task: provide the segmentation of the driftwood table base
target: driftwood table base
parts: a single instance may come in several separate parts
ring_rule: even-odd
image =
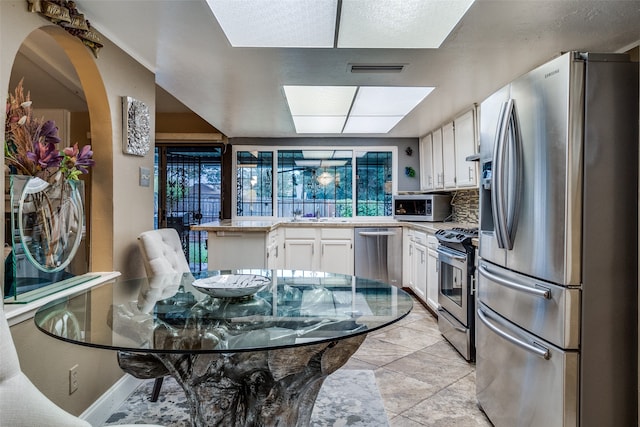
[[[185,391],[190,407],[192,425],[196,427],[215,426],[305,426],[309,424],[315,400],[326,377],[345,364],[365,339],[365,333],[348,339],[274,350],[220,353],[187,354],[151,353],[142,354],[119,352],[119,363],[123,370],[139,378],[150,378],[164,372],[174,377]]]

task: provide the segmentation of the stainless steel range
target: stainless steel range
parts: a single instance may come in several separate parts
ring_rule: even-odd
[[[438,286],[438,324],[441,333],[458,351],[467,361],[475,361],[475,319],[474,312],[475,308],[474,297],[475,250],[472,243],[472,239],[478,236],[478,229],[453,228],[436,232],[436,237],[440,244],[437,250],[438,254],[438,269],[439,273]]]

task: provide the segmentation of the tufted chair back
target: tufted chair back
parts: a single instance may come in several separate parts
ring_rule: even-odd
[[[162,274],[175,273],[186,273],[190,272],[190,268],[183,251],[179,235],[175,229],[171,228],[164,228],[144,232],[138,236],[138,243],[143,255],[147,276],[154,276]]]

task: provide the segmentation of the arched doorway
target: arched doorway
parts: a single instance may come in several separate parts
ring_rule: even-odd
[[[32,91],[33,108],[69,110],[74,121],[81,122],[80,126],[71,126],[77,134],[72,134],[70,143],[91,144],[96,162],[86,183],[86,232],[83,259],[85,271],[104,271],[113,269],[113,179],[112,174],[113,156],[112,147],[113,135],[111,113],[105,86],[92,53],[78,40],[59,27],[47,25],[33,31],[24,41],[15,59],[8,92],[12,92],[17,81],[25,76],[24,89]]]

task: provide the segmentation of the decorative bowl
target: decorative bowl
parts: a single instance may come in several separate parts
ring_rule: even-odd
[[[271,279],[265,276],[250,274],[224,274],[222,275],[212,276],[194,281],[193,286],[202,292],[217,298],[240,298],[250,296],[261,290],[271,282]]]

